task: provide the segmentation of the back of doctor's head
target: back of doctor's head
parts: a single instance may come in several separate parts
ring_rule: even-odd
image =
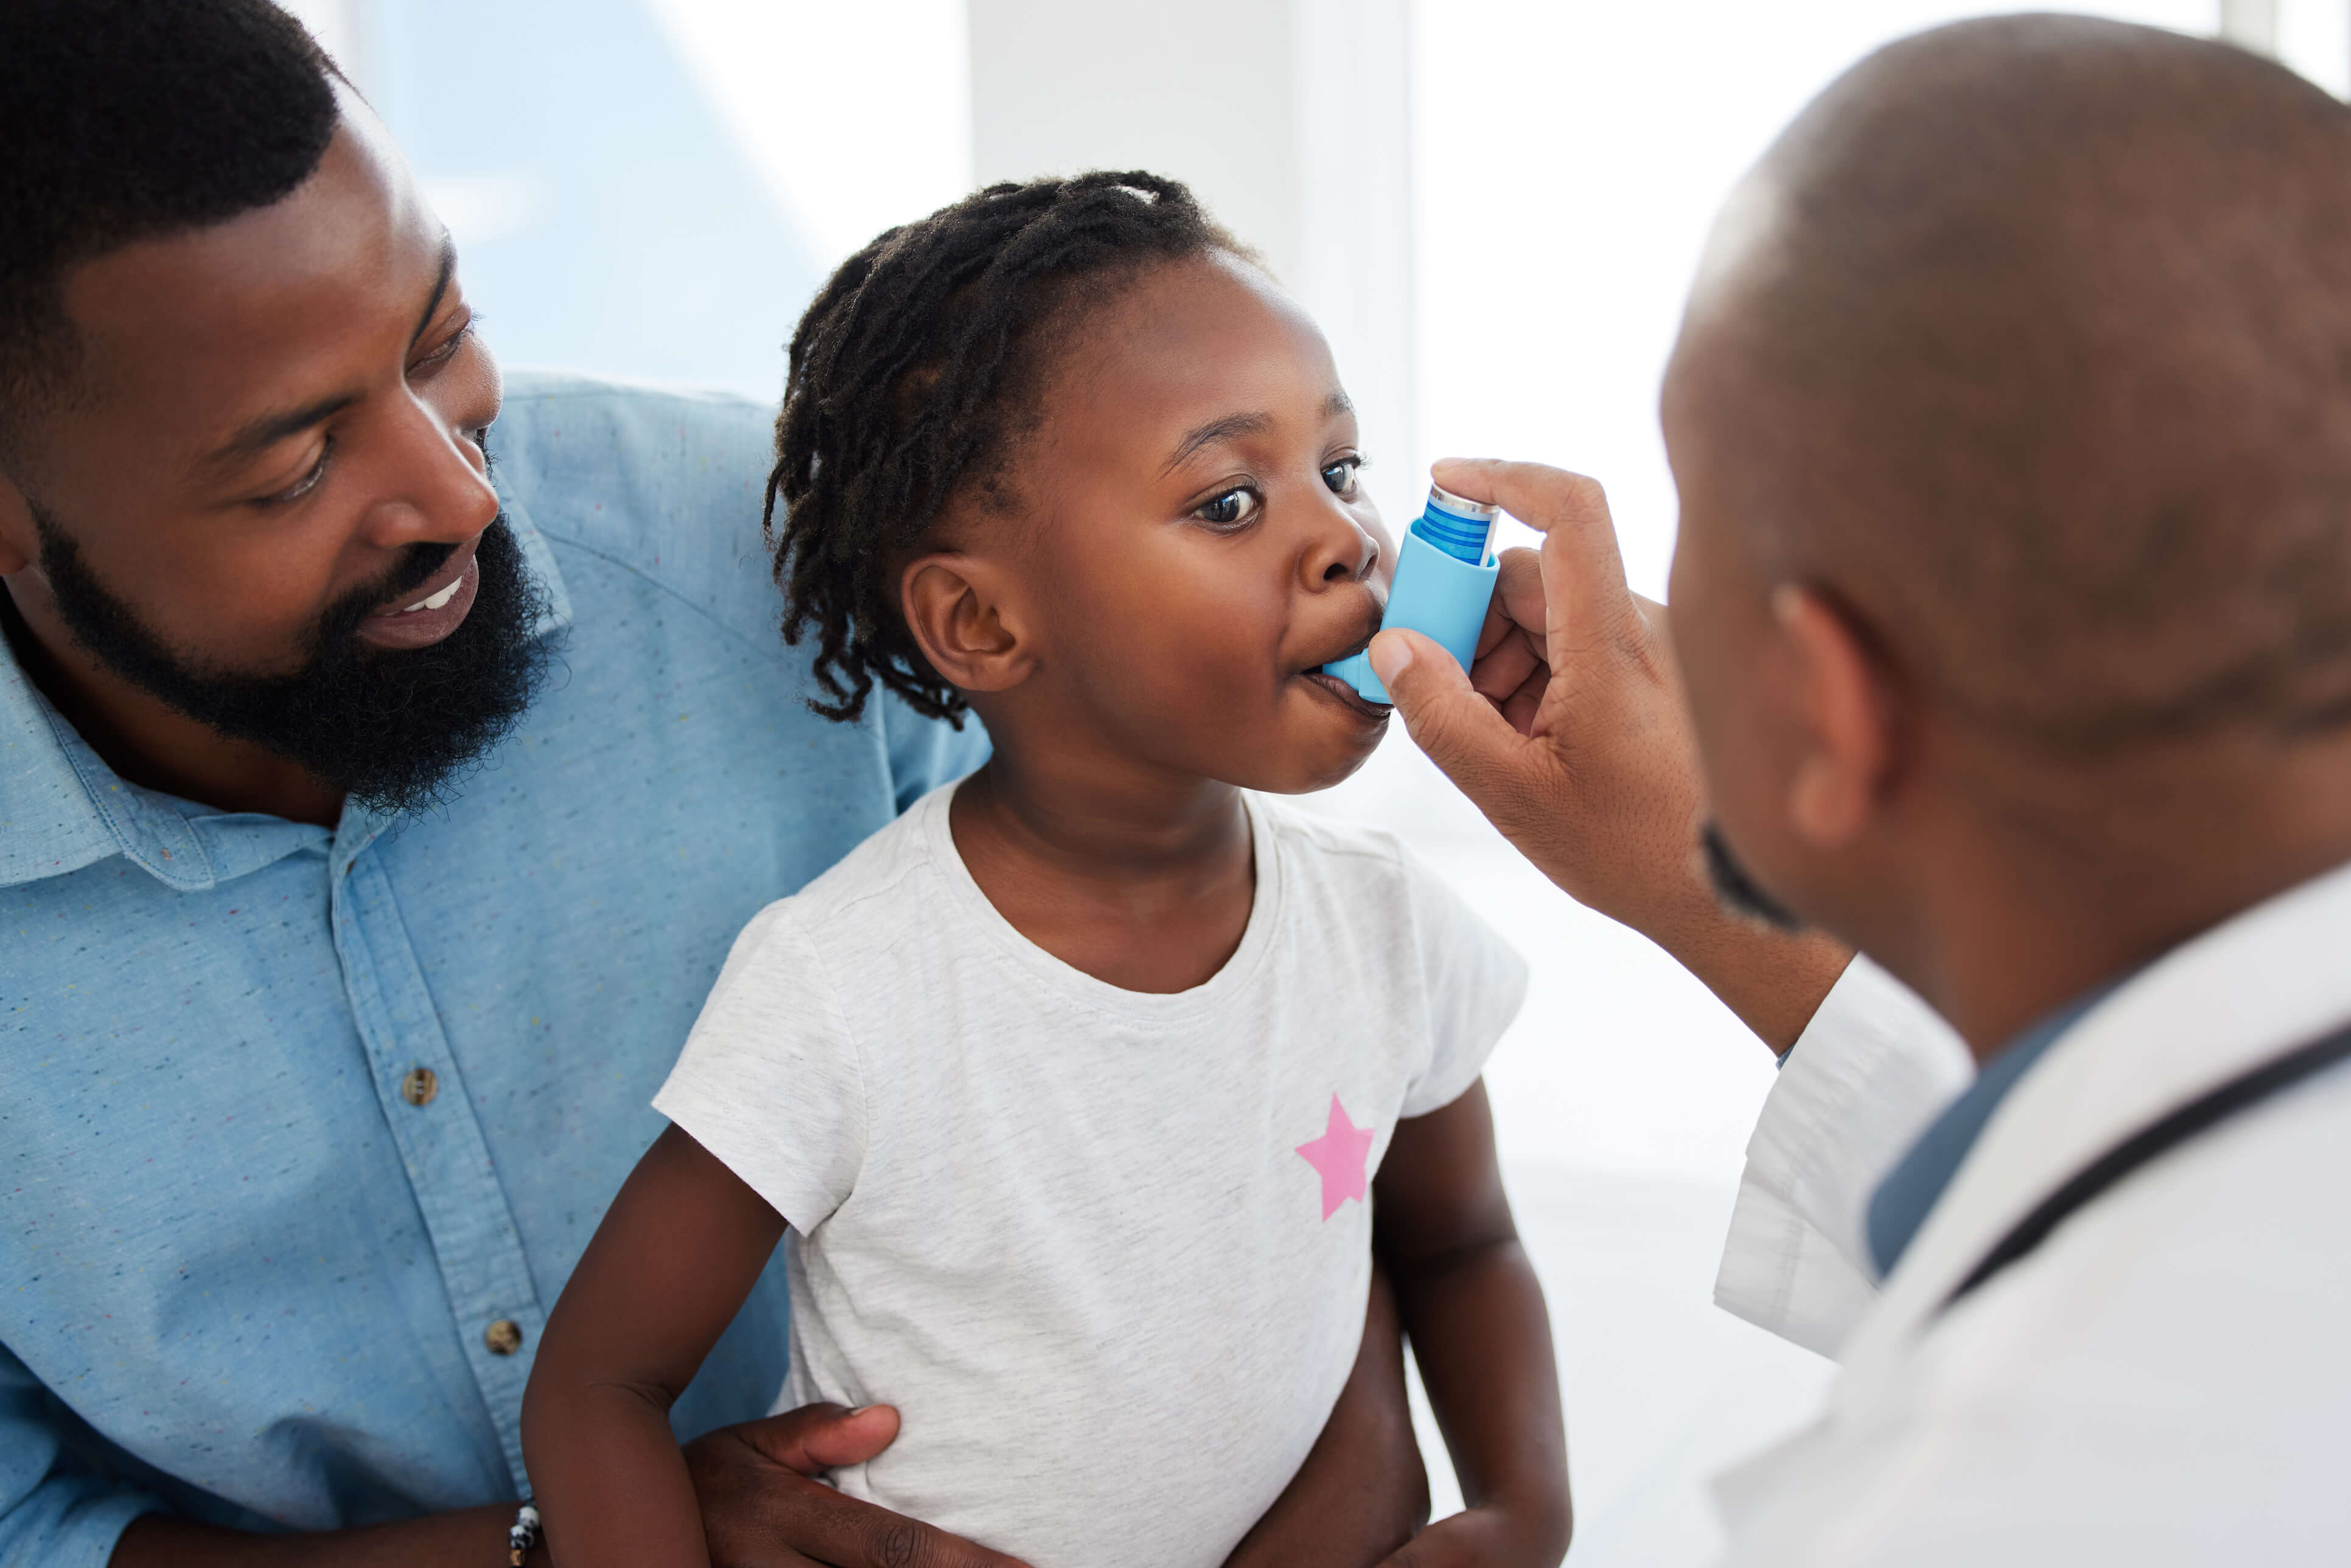
[[[1876,638],[1900,672],[1962,721],[2050,756],[2111,757],[2247,724],[2288,738],[2351,724],[2351,110],[2274,63],[2208,40],[2081,18],[2029,16],[1961,24],[1897,43],[1855,68],[1792,125],[1727,212],[1698,290],[1667,400],[1716,411],[1702,422],[1736,496],[1745,544],[1768,579],[1823,586]]]
[[[20,452],[39,415],[74,393],[78,346],[63,305],[66,277],[78,265],[137,242],[208,226],[283,198],[317,169],[337,125],[336,68],[296,19],[266,0],[7,0],[0,7],[0,465]]]

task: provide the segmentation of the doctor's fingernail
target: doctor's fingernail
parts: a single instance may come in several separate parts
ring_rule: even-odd
[[[1414,653],[1409,643],[1398,633],[1384,632],[1374,639],[1369,650],[1370,662],[1384,685],[1391,685],[1414,662]]]

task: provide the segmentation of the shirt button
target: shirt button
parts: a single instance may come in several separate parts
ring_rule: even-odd
[[[402,1079],[401,1091],[402,1096],[412,1106],[422,1107],[430,1103],[437,1093],[437,1076],[430,1068],[419,1066],[409,1072]]]
[[[512,1355],[518,1351],[525,1340],[522,1327],[513,1320],[502,1318],[492,1322],[486,1327],[484,1336],[485,1343],[492,1353],[502,1356]]]

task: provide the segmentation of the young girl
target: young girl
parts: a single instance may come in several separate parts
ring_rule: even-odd
[[[525,1450],[552,1548],[565,1568],[706,1562],[694,1497],[664,1416],[789,1226],[793,1331],[788,1403],[894,1404],[904,1428],[880,1458],[833,1473],[838,1487],[1045,1568],[1218,1564],[1289,1482],[1326,1421],[1355,1356],[1378,1245],[1472,1511],[1443,1526],[1489,1563],[1555,1564],[1568,1541],[1564,1447],[1545,1311],[1499,1185],[1480,1066],[1523,996],[1524,967],[1497,936],[1385,835],[1322,822],[1262,799],[1333,784],[1370,754],[1388,716],[1322,668],[1364,649],[1380,620],[1391,545],[1358,479],[1354,417],[1314,325],[1174,183],[1134,172],[996,187],[879,238],[840,268],[796,333],[772,486],[788,638],[814,632],[826,714],[852,719],[879,684],[931,715],[983,718],[995,753],[744,930],[656,1106],[674,1122],[624,1187],[553,1312],[525,1404]]]

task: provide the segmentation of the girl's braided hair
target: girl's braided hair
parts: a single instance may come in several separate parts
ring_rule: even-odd
[[[896,599],[896,570],[963,482],[978,482],[993,505],[1004,497],[995,482],[1015,443],[1033,426],[1050,339],[1150,266],[1222,251],[1249,254],[1208,216],[1182,183],[1142,172],[1102,172],[990,186],[918,221],[885,232],[841,265],[805,312],[794,335],[763,515],[786,602],[783,638],[794,645],[813,627],[818,646],[812,673],[828,700],[810,699],[814,711],[836,721],[858,719],[877,681],[922,714],[960,725],[967,703],[930,667],[904,626]]]

